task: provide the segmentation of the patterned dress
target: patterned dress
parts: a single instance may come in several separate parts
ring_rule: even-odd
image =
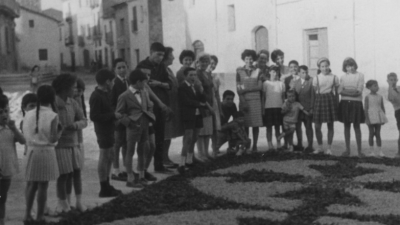
[[[248,106],[248,111],[244,112],[245,116],[245,127],[263,127],[262,111],[261,96],[259,91],[257,92],[249,92],[244,94],[244,98]],[[237,68],[237,85],[238,89],[244,89],[244,90],[253,88],[258,87],[260,69],[252,69],[248,70],[243,67]]]
[[[178,137],[183,136],[184,130],[183,131],[183,126],[180,114],[180,110],[179,101],[177,101],[178,97],[178,81],[177,79],[170,68],[167,68],[167,69],[169,76],[170,81],[171,79],[172,85],[171,89],[169,92],[170,103],[170,107],[174,114],[174,116],[170,121],[166,122],[165,127],[165,134],[164,139],[167,140]]]

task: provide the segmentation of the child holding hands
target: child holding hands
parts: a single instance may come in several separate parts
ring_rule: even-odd
[[[365,110],[365,114],[366,122],[368,126],[369,130],[369,138],[370,152],[370,156],[375,156],[374,149],[374,143],[373,138],[376,137],[376,141],[379,151],[378,155],[381,157],[384,157],[381,147],[381,137],[380,135],[381,125],[388,122],[385,113],[383,98],[381,95],[377,94],[379,88],[378,84],[376,80],[369,80],[366,84],[366,88],[372,91],[365,98],[365,105],[364,103]]]
[[[11,182],[12,176],[16,174],[19,170],[18,163],[18,159],[16,149],[15,142],[19,142],[21,144],[25,144],[25,138],[17,128],[14,120],[10,120],[9,111],[9,101],[6,95],[0,95],[0,197],[0,225],[5,225],[5,215],[7,195]]]

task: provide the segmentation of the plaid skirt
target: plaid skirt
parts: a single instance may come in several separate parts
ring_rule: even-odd
[[[261,100],[259,99],[253,99],[251,100],[246,100],[247,103],[249,107],[247,112],[244,112],[245,126],[246,127],[262,127],[263,125],[262,109]]]
[[[55,149],[58,166],[60,175],[70,173],[77,169],[81,169],[81,165],[80,165],[82,157],[81,152],[78,147],[68,147],[66,148],[57,148]]]
[[[56,180],[59,176],[59,172],[57,160],[55,151],[54,147],[28,147],[28,152],[26,158],[27,159],[25,173],[25,180],[28,181],[40,181],[38,182]]]
[[[316,123],[328,123],[336,121],[338,116],[337,115],[337,105],[334,94],[332,93],[327,93],[325,94],[316,94],[314,107],[313,114],[313,122]]]
[[[264,124],[264,126],[277,126],[282,125],[283,121],[282,109],[280,108],[266,108],[265,111],[263,120]]]
[[[339,103],[338,116],[338,120],[343,123],[354,123],[356,124],[365,123],[365,115],[362,102],[360,101],[343,100]]]

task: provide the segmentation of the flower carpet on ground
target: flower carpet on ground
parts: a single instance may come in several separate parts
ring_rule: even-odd
[[[281,225],[335,224],[396,225],[400,224],[400,177],[400,161],[396,159],[358,158],[346,158],[318,155],[306,155],[283,153],[260,153],[238,157],[233,155],[222,156],[211,163],[198,166],[183,176],[175,175],[152,185],[143,190],[119,197],[101,206],[79,215],[70,214],[56,224],[114,224],[118,225],[137,224],[143,225],[164,224],[178,225],[183,224],[264,224]]]

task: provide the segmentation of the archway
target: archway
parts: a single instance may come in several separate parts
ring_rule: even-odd
[[[254,49],[258,52],[263,49],[268,50],[269,50],[268,35],[268,30],[263,26],[259,26],[254,29]]]

